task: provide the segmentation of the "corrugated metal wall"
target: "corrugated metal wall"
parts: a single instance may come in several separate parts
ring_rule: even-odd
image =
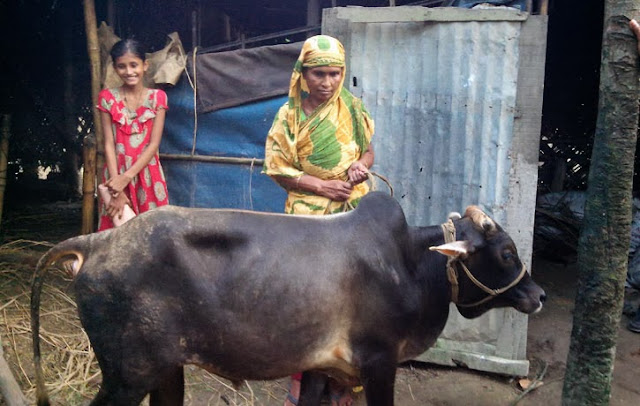
[[[535,195],[536,169],[546,37],[546,17],[529,30],[522,29],[530,18],[526,13],[509,10],[467,10],[451,8],[431,9],[420,7],[366,8],[347,7],[324,10],[323,33],[338,37],[344,43],[348,56],[347,79],[352,92],[363,99],[375,120],[376,130],[373,141],[376,157],[374,169],[389,179],[410,223],[414,225],[440,224],[451,211],[463,211],[468,204],[479,204],[513,236],[524,262],[530,263]],[[460,362],[476,369],[525,376],[529,368],[526,358],[526,317],[511,310],[494,310],[474,321],[464,320],[454,309],[444,332],[435,349],[430,350],[422,359],[452,365]],[[516,122],[524,115],[518,102],[528,102],[528,131]],[[524,53],[532,52],[542,55],[542,61],[529,59],[523,64]],[[535,89],[533,102],[522,95],[529,88]],[[537,39],[532,41],[522,38],[523,32]],[[521,216],[508,215],[521,211]]]

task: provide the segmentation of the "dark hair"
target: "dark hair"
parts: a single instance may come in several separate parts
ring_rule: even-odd
[[[117,59],[127,53],[130,53],[144,61],[146,60],[145,52],[144,48],[140,42],[134,39],[125,39],[121,40],[114,44],[110,52],[111,57],[114,64]]]

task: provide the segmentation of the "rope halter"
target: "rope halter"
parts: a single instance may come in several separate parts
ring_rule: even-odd
[[[524,263],[518,276],[510,284],[498,289],[491,289],[478,280],[471,272],[461,259],[452,256],[448,256],[446,266],[447,278],[451,285],[451,292],[452,302],[458,306],[464,308],[477,306],[486,302],[505,292],[520,282],[527,271]],[[484,298],[469,304],[459,303],[459,287],[457,265],[459,264],[467,276],[475,285],[489,295]],[[447,222],[441,225],[443,231],[445,243],[456,242],[456,231],[452,220],[450,218]]]

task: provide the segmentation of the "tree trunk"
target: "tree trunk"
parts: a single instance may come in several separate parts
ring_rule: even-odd
[[[94,171],[96,167],[101,170],[104,160],[104,156],[100,154],[104,152],[104,138],[100,121],[100,116],[96,106],[97,100],[101,85],[100,80],[100,60],[99,45],[97,31],[97,23],[95,11],[95,4],[93,0],[84,0],[85,27],[86,31],[88,52],[91,66],[91,94],[92,98],[95,141],[97,148],[97,157],[90,157],[88,158],[97,164],[93,168]],[[83,198],[83,224],[82,233],[86,234],[94,231],[93,220],[93,213],[95,209],[95,198],[88,199]],[[92,197],[95,190],[95,185],[87,185],[86,180],[83,185],[83,194],[86,198],[87,188],[91,189]],[[96,175],[95,173],[89,175],[85,172],[89,169],[85,158],[84,177],[95,179]]]
[[[627,16],[639,15],[640,0],[606,0],[605,5],[604,32],[603,36],[598,116],[590,169],[585,214],[578,247],[578,260],[579,274],[571,340],[563,389],[562,405],[608,405],[616,345],[621,317],[630,233],[632,185],[638,122],[638,53],[635,37],[629,27]]]

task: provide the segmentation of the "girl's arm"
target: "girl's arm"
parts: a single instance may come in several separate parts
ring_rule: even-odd
[[[107,183],[113,179],[114,175],[118,176],[117,164],[115,148],[115,137],[113,133],[111,118],[110,113],[101,110],[100,114],[105,142],[105,159],[109,175],[109,179]],[[106,210],[109,216],[113,216],[117,215],[121,216],[124,209],[124,204],[131,204],[125,193],[118,193],[109,203],[106,207]]]
[[[118,174],[117,167],[117,163],[115,149],[115,137],[113,133],[111,116],[110,113],[104,111],[100,111],[101,123],[103,131],[104,137],[104,141],[105,159],[107,166],[109,176],[108,180],[112,178]]]
[[[107,186],[114,192],[119,194],[143,168],[147,166],[148,164],[158,151],[162,136],[166,112],[165,108],[159,108],[154,119],[149,144],[143,151],[133,165],[122,174],[113,177],[107,182]]]

